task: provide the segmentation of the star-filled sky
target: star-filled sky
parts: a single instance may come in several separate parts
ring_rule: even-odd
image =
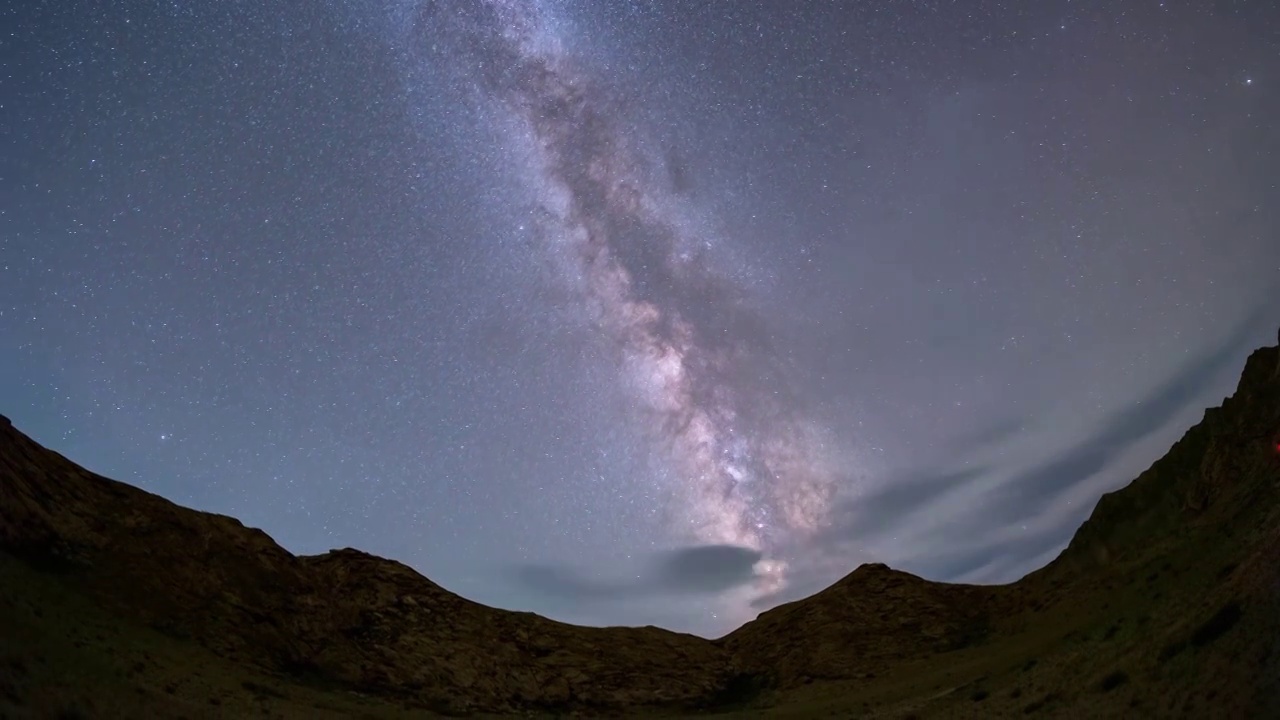
[[[219,3],[26,1],[0,9],[0,408],[31,436],[90,468],[203,510],[235,515],[301,555],[350,546],[402,560],[451,590],[481,602],[586,624],[654,624],[713,637],[874,560],[939,580],[1008,582],[1054,557],[1102,493],[1125,484],[1232,388],[1249,349],[1273,342],[1280,312],[1280,11],[1268,1],[708,2],[689,0],[231,0]]]

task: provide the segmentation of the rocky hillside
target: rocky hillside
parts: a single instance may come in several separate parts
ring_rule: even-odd
[[[701,638],[650,628],[580,628],[530,614],[497,610],[463,599],[399,563],[348,549],[313,557],[294,557],[264,533],[229,517],[190,510],[133,487],[94,474],[33,442],[5,421],[0,428],[0,547],[35,566],[56,570],[116,614],[201,645],[226,658],[290,676],[320,680],[363,692],[402,697],[428,708],[455,711],[706,703],[734,680],[728,654]]]
[[[876,563],[861,566],[833,586],[806,599],[766,611],[754,621],[720,641],[742,665],[766,680],[771,687],[785,688],[818,680],[861,678],[902,660],[945,653],[980,643],[992,631],[993,611],[1004,595],[1004,588],[936,583]]]
[[[774,609],[718,642],[652,628],[583,628],[479,605],[453,594],[401,564],[353,550],[296,558],[262,533],[228,517],[186,509],[139,489],[94,474],[40,446],[0,417],[0,565],[4,570],[0,629],[16,639],[9,648],[0,633],[0,667],[10,652],[14,679],[0,685],[0,717],[89,682],[100,696],[83,700],[90,715],[127,716],[142,707],[157,715],[214,716],[252,712],[311,716],[327,705],[314,697],[360,697],[366,717],[399,717],[394,712],[566,714],[764,712],[779,716],[949,717],[1127,715],[1243,717],[1280,709],[1280,479],[1280,348],[1265,348],[1250,356],[1238,390],[1130,486],[1105,496],[1063,554],[1047,567],[1007,587],[938,584],[878,565],[863,566],[820,594]],[[232,683],[204,679],[209,704],[192,706],[174,683],[156,681],[154,653],[189,653],[196,666],[243,678]],[[60,653],[108,669],[91,681],[41,657],[57,644]],[[56,625],[40,607],[67,604]],[[118,701],[101,697],[117,687],[137,691]]]

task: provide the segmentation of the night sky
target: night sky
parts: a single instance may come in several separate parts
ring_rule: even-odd
[[[1273,342],[1280,319],[1280,11],[1270,2],[707,2],[700,0],[334,0],[131,2],[55,1],[7,3],[0,23],[0,410],[28,434],[89,468],[199,509],[234,515],[302,555],[351,546],[402,561],[468,599],[584,624],[651,624],[717,636],[776,603],[813,593],[865,562],[881,562],[937,580],[1009,582],[1054,557],[1103,493],[1127,483],[1233,387],[1249,350]]]

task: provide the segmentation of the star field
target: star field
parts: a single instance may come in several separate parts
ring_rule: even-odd
[[[17,3],[0,14],[0,410],[31,436],[95,471],[261,528],[297,554],[353,546],[404,561],[447,588],[481,602],[588,624],[653,624],[715,636],[874,560],[940,580],[1009,581],[1053,558],[1102,494],[1129,481],[1230,389],[1246,351],[1273,339],[1280,285],[1278,221],[1280,13],[1267,2],[820,3],[528,0],[334,0],[269,4]]]

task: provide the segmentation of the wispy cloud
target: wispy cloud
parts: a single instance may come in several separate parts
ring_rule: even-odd
[[[1041,565],[1062,548],[1092,510],[1092,503],[1065,503],[1117,465],[1131,449],[1150,438],[1203,397],[1205,389],[1231,368],[1250,348],[1265,315],[1265,307],[1259,306],[1212,348],[1192,358],[1157,386],[1102,422],[1095,431],[1029,468],[1006,468],[992,463],[937,467],[908,474],[834,506],[832,523],[803,547],[795,548],[791,584],[780,592],[756,600],[755,607],[765,608],[812,594],[862,562],[883,561],[928,578],[945,581],[1005,581]],[[974,436],[987,438],[985,445],[1007,441],[1030,423],[1013,421]]]
[[[992,503],[983,510],[984,521],[995,524],[1011,522],[1040,514],[1079,483],[1103,471],[1135,444],[1150,436],[1195,402],[1207,385],[1239,360],[1248,347],[1263,316],[1263,308],[1259,307],[1234,329],[1223,343],[1195,358],[1145,396],[1108,419],[1096,432],[1043,464],[1017,476],[993,493]]]
[[[570,567],[550,565],[525,565],[515,568],[514,579],[518,584],[545,596],[579,602],[621,600],[653,595],[679,595],[716,594],[752,582],[755,577],[754,566],[763,558],[759,551],[731,545],[701,545],[677,549],[658,555],[647,570],[631,580],[596,580]]]

